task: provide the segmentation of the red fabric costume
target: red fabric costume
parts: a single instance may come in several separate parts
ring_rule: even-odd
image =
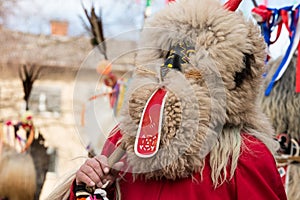
[[[236,199],[243,200],[283,200],[287,199],[281,179],[277,170],[274,158],[270,152],[264,144],[254,137],[243,133],[243,145],[237,168],[234,177],[229,181],[214,189],[210,176],[211,172],[208,156],[204,167],[202,181],[199,173],[195,173],[192,178],[180,179],[176,181],[163,180],[159,181],[145,181],[138,179],[134,181],[131,174],[127,173],[124,178],[120,181],[121,195],[122,200],[138,200],[142,199],[147,200],[177,200],[181,199],[196,200],[200,199],[219,200],[232,200]],[[116,134],[109,138],[104,147],[102,154],[109,156],[114,149],[114,144],[120,139],[121,135],[118,131]],[[72,186],[71,191],[70,200],[76,200]],[[110,200],[114,199],[113,192],[109,196]]]

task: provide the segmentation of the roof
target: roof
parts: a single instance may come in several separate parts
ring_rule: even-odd
[[[98,51],[97,48],[93,48],[90,42],[90,38],[85,36],[79,37],[58,36],[52,35],[35,35],[27,33],[13,31],[1,28],[0,31],[0,63],[5,64],[21,64],[30,63],[42,66],[52,67],[64,67],[79,68],[83,62],[87,63],[89,67],[94,68],[103,57]],[[136,49],[136,41],[121,40],[114,40],[112,39],[107,42],[108,58],[112,60],[119,56],[117,55],[120,49]],[[133,52],[121,57],[115,61],[116,65],[133,65],[134,61],[134,56]]]

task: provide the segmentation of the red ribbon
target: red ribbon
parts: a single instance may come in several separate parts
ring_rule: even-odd
[[[224,5],[224,8],[229,10],[230,11],[235,11],[238,7],[242,0],[231,0],[227,1]]]
[[[260,5],[258,6],[253,8],[251,12],[256,14],[260,16],[263,19],[261,19],[262,21],[261,22],[269,21],[269,20],[272,15],[272,11],[268,10],[266,6],[264,5]]]
[[[292,31],[290,29],[289,22],[288,11],[284,10],[281,10],[280,13],[282,20],[282,21],[285,25],[287,30],[288,30],[290,38],[291,36],[292,38]]]
[[[271,44],[275,43],[278,39],[281,33],[282,27],[283,22],[281,20],[278,25],[278,27],[276,37],[274,40],[275,41],[270,41],[270,45]]]

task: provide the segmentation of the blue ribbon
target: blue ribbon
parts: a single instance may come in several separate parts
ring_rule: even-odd
[[[265,96],[269,96],[278,76],[280,73],[283,67],[287,61],[292,49],[293,44],[296,33],[298,18],[299,20],[299,9],[300,5],[299,4],[296,8],[294,12],[292,9],[293,9],[293,6],[285,7],[278,10],[277,10],[275,14],[277,15],[278,14],[280,10],[285,10],[291,12],[291,22],[289,26],[290,29],[292,33],[292,35],[290,38],[290,43],[286,52],[278,68],[274,74],[265,92]],[[296,10],[298,12],[294,19],[294,14]],[[267,43],[269,46],[269,39]],[[270,38],[266,38],[268,39]],[[272,10],[273,12],[273,9]]]

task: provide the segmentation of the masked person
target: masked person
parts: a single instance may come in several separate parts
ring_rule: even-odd
[[[278,145],[273,138],[273,129],[261,110],[256,100],[262,81],[266,46],[258,28],[251,20],[247,21],[241,14],[233,11],[237,6],[235,1],[229,2],[224,6],[217,1],[209,0],[182,0],[170,4],[147,20],[142,32],[139,51],[136,58],[137,66],[128,90],[118,126],[113,130],[104,147],[101,155],[88,159],[78,170],[70,191],[69,199],[93,198],[130,200],[185,199],[215,199],[230,200],[235,199],[276,200],[285,200],[286,196],[276,165],[274,157]],[[110,167],[108,157],[119,147],[123,153],[119,161]],[[105,192],[101,190],[96,198],[94,189],[103,187],[107,182]]]

